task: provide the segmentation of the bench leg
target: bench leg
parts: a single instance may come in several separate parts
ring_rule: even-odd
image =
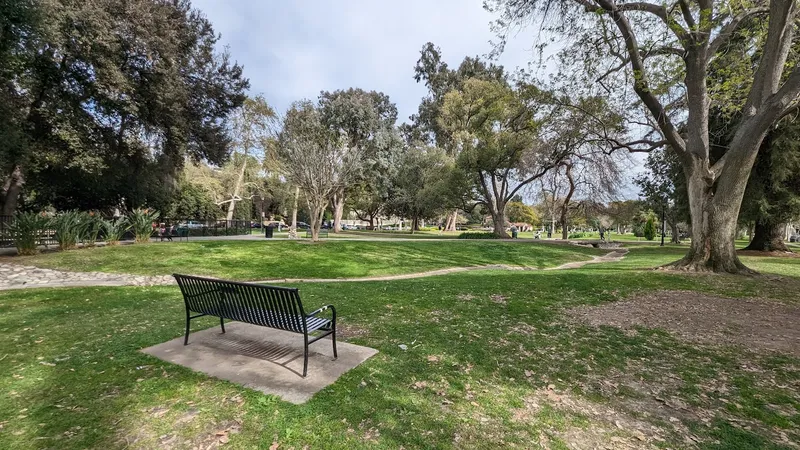
[[[336,342],[336,327],[335,322],[333,322],[332,327],[332,339],[333,351],[334,359],[338,358]]]
[[[225,332],[224,321],[222,317],[220,317],[220,323],[223,335]]]
[[[308,356],[308,336],[304,334],[304,357],[303,378],[305,378],[307,374]]]
[[[190,332],[190,318],[188,313],[187,311],[185,336],[184,345],[188,345],[188,341]]]

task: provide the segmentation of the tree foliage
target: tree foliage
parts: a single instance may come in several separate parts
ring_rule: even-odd
[[[526,223],[535,226],[540,222],[539,216],[534,208],[520,201],[512,201],[507,204],[506,213],[508,220],[513,223]]]
[[[692,224],[692,243],[687,255],[672,266],[680,269],[737,273],[750,271],[738,260],[734,244],[737,228],[737,219],[748,177],[765,134],[776,121],[796,108],[800,89],[800,66],[786,64],[790,49],[797,43],[794,35],[798,6],[794,0],[773,0],[769,2],[745,2],[713,1],[665,3],[661,2],[632,2],[612,0],[534,0],[530,1],[490,0],[485,6],[500,15],[496,29],[501,39],[499,50],[513,29],[535,22],[541,25],[541,36],[556,35],[567,39],[560,56],[564,76],[576,74],[581,78],[572,88],[603,89],[633,112],[646,111],[639,117],[630,117],[645,130],[641,137],[626,141],[610,140],[615,148],[646,152],[667,145],[676,154],[685,174]],[[709,143],[709,112],[723,103],[725,108],[732,104],[709,89],[709,68],[738,39],[746,39],[751,54],[758,55],[739,78],[750,82],[738,106],[738,119],[731,131],[730,145],[718,159],[712,159]],[[765,18],[766,33],[754,33],[745,25],[758,18]]]
[[[243,76],[241,67],[231,62],[227,54],[214,51],[218,38],[209,21],[186,0],[167,2],[147,0],[100,0],[89,2],[59,0],[2,2],[0,16],[0,95],[6,114],[0,114],[0,162],[4,177],[3,212],[13,213],[20,192],[25,191],[27,201],[40,207],[53,203],[60,207],[103,208],[122,205],[129,207],[164,201],[164,192],[174,187],[174,174],[187,157],[222,163],[229,154],[229,139],[226,131],[228,115],[242,103],[248,82]]]
[[[386,212],[400,217],[410,218],[412,222],[411,226],[412,230],[418,229],[421,220],[431,219],[444,212],[445,203],[441,200],[447,197],[449,190],[448,177],[453,168],[452,158],[448,157],[442,150],[434,147],[421,146],[408,148],[403,154],[399,156],[396,172],[392,181],[390,199],[388,203]]]

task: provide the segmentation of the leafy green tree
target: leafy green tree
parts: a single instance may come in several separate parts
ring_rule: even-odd
[[[537,213],[533,207],[527,205],[520,201],[510,201],[506,207],[506,214],[509,221],[516,223],[526,223],[533,226],[539,223],[540,219]]]
[[[464,82],[461,90],[454,90],[445,95],[440,120],[441,127],[449,132],[457,150],[456,167],[471,184],[466,197],[470,204],[481,204],[492,217],[495,235],[507,238],[505,212],[507,203],[524,187],[542,176],[553,166],[555,157],[549,150],[540,145],[538,133],[540,123],[534,115],[538,91],[534,89],[514,89],[505,83],[475,79],[469,79]]]
[[[739,220],[754,224],[754,233],[747,249],[762,251],[791,251],[784,241],[786,224],[800,217],[800,142],[800,124],[788,120],[782,122],[767,135],[750,176]]]
[[[643,232],[645,239],[652,241],[656,235],[656,229],[655,220],[653,217],[649,217],[644,225]]]
[[[384,93],[351,88],[332,92],[322,92],[318,100],[322,124],[333,133],[340,135],[349,152],[354,156],[347,159],[354,167],[347,170],[350,175],[349,179],[344,180],[332,195],[334,232],[340,232],[345,200],[356,192],[366,195],[374,200],[381,193],[380,180],[385,179],[387,168],[388,154],[401,143],[394,130],[394,126],[397,119],[397,108]]]
[[[418,230],[420,221],[436,217],[443,211],[446,204],[444,198],[449,195],[448,174],[452,169],[453,165],[452,158],[448,157],[443,151],[434,147],[410,147],[399,157],[397,169],[392,184],[390,199],[388,203],[387,212],[396,216],[410,218],[412,222],[411,227],[412,231]]]
[[[610,217],[611,225],[617,228],[617,233],[622,234],[626,233],[633,225],[636,217],[642,207],[640,202],[635,200],[626,200],[624,201],[613,201],[609,203],[606,209],[606,214]]]
[[[686,187],[680,162],[674,152],[669,152],[664,149],[658,149],[648,155],[645,165],[647,172],[641,174],[634,179],[634,183],[640,188],[640,194],[645,200],[649,208],[664,216],[672,231],[671,243],[680,243],[680,231],[677,223],[688,220],[688,203]]]
[[[428,93],[421,101],[417,114],[411,116],[411,122],[401,126],[401,132],[408,143],[413,145],[418,142],[434,145],[445,150],[448,155],[455,156],[458,150],[451,131],[444,127],[440,121],[445,95],[454,90],[461,90],[465,81],[469,79],[476,79],[506,83],[507,77],[503,67],[485,61],[478,57],[466,57],[457,68],[450,68],[443,60],[440,48],[429,42],[422,47],[415,69],[414,79],[428,88]],[[457,208],[447,218],[445,225],[446,231],[455,231],[458,218]]]
[[[75,2],[63,0],[36,1],[25,0],[1,3],[0,86],[1,105],[13,113],[0,118],[0,132],[3,136],[0,157],[3,181],[3,214],[15,212],[20,193],[25,190],[28,202],[65,208],[95,209],[116,206],[132,207],[147,203],[163,203],[174,184],[174,175],[188,157],[222,164],[228,156],[230,140],[226,131],[228,115],[242,104],[248,84],[240,67],[214,49],[219,38],[208,20],[186,0],[166,2],[148,0]]]
[[[748,178],[765,135],[776,122],[796,108],[800,91],[800,65],[785,63],[797,41],[795,34],[798,3],[793,0],[773,0],[767,3],[716,1],[666,3],[658,1],[577,0],[551,1],[490,0],[485,7],[500,15],[496,28],[503,42],[511,30],[541,18],[541,35],[551,39],[553,35],[568,38],[559,59],[564,73],[574,74],[577,81],[571,85],[576,89],[600,84],[616,98],[626,98],[626,92],[635,94],[648,117],[637,122],[653,129],[640,138],[614,144],[617,148],[638,151],[649,151],[667,144],[678,157],[685,176],[691,216],[692,242],[686,256],[671,266],[687,270],[737,273],[750,272],[737,258],[735,246],[738,217]],[[748,40],[749,54],[758,54],[756,61],[745,60],[746,76],[737,77],[746,87],[742,102],[733,103],[727,98],[714,95],[714,88],[723,87],[709,78],[714,61],[727,54],[731,43],[739,38]],[[715,107],[728,108],[735,105],[740,117],[730,128],[730,144],[718,159],[712,157],[709,139],[709,114]],[[750,33],[746,25],[760,16],[765,18],[765,33]]]
[[[208,192],[201,186],[193,182],[182,177],[177,186],[167,207],[164,211],[165,217],[176,219],[217,219],[222,213],[220,206],[215,202]]]

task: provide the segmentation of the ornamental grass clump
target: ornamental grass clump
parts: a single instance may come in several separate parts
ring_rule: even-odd
[[[55,231],[55,238],[58,243],[59,250],[67,250],[75,248],[82,237],[84,222],[84,213],[75,210],[60,213],[52,219],[51,226]]]
[[[44,231],[47,227],[50,220],[45,213],[34,213],[30,212],[16,215],[9,228],[14,244],[17,249],[19,255],[33,255],[38,253],[38,246]]]
[[[160,215],[158,211],[152,211],[148,209],[136,209],[129,215],[129,222],[134,233],[136,243],[142,243],[149,242],[153,232],[153,225],[158,219]]]
[[[103,221],[98,213],[92,211],[90,212],[81,213],[80,238],[85,247],[91,247],[95,246],[101,230],[103,226]]]
[[[123,236],[131,227],[131,225],[126,217],[119,217],[112,220],[102,220],[102,227],[107,245],[113,246],[114,245],[118,245]]]

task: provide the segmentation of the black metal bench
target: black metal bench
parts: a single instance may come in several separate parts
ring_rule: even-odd
[[[329,233],[328,229],[320,229],[319,233],[319,237],[322,238],[327,238],[329,237]],[[311,229],[306,229],[305,237],[308,238],[312,238],[312,233]]]
[[[332,336],[334,360],[338,357],[336,345],[336,311],[333,305],[326,305],[308,314],[305,313],[297,289],[228,281],[208,278],[174,274],[184,298],[186,310],[186,329],[184,345],[188,345],[191,319],[206,316],[215,316],[220,318],[220,325],[224,334],[224,319],[242,322],[302,334],[304,338],[304,360],[303,377],[307,375],[308,345],[328,335]],[[332,319],[316,317],[320,313],[331,309]],[[191,316],[192,312],[199,313]]]
[[[178,241],[183,238],[188,242],[189,233],[189,229],[184,227],[180,227],[176,229],[172,228],[163,230],[159,229],[157,231],[157,237],[163,242],[165,239],[172,242],[173,238],[178,238]]]

